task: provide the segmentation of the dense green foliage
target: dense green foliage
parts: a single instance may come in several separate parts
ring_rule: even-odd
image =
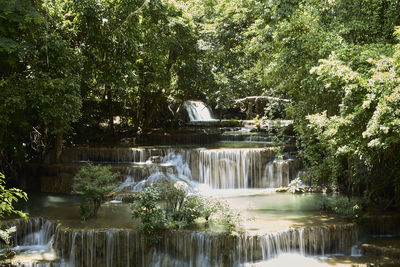
[[[13,226],[9,228],[4,230],[0,229],[0,237],[3,242],[4,240],[4,244],[0,244],[0,248],[3,250],[0,252],[0,256],[3,260],[5,258],[7,259],[12,258],[15,254],[15,252],[11,250],[11,238],[12,234],[16,232],[17,229],[16,226]]]
[[[74,178],[73,193],[78,194],[82,196],[80,207],[81,220],[86,220],[92,217],[96,217],[99,209],[102,203],[105,199],[107,195],[111,193],[118,186],[117,181],[119,174],[111,172],[111,167],[102,165],[93,165],[92,163],[88,163],[85,167],[81,168],[77,173]]]
[[[2,219],[8,216],[15,214],[26,220],[27,220],[27,213],[15,209],[14,205],[20,199],[25,200],[25,202],[28,198],[26,193],[19,189],[13,188],[6,188],[5,183],[5,179],[4,175],[0,172],[0,219]]]
[[[5,183],[5,176],[0,172],[0,219],[3,219],[8,216],[12,215],[16,215],[26,220],[28,219],[28,214],[22,211],[15,209],[14,205],[21,199],[26,201],[28,198],[27,194],[21,190],[16,188],[6,188]],[[17,230],[15,226],[4,229],[0,229],[0,238],[4,243],[0,243],[0,247],[2,250],[0,253],[0,257],[9,258],[13,257],[15,254],[15,252],[11,251],[11,235]]]
[[[362,216],[363,211],[363,207],[361,201],[357,199],[344,197],[342,196],[328,197],[324,196],[319,204],[321,209],[325,211],[334,212],[338,214],[342,218],[353,221],[360,221]]]
[[[240,214],[230,209],[228,205],[222,202],[213,199],[209,199],[196,195],[189,194],[180,183],[172,183],[161,184],[148,187],[143,191],[138,194],[138,200],[131,205],[132,215],[133,218],[139,218],[141,222],[141,230],[151,245],[157,243],[160,239],[162,230],[171,229],[177,229],[189,226],[202,220],[208,225],[212,221],[222,225],[225,233],[231,235],[241,227],[240,220]]]
[[[19,189],[13,188],[6,188],[5,183],[5,176],[0,172],[0,219],[4,219],[6,217],[14,214],[26,220],[28,219],[28,214],[22,211],[15,209],[14,205],[21,199],[26,201],[28,198],[26,193]],[[0,258],[4,259],[8,259],[12,258],[15,254],[15,252],[11,250],[11,237],[14,232],[16,232],[16,226],[14,226],[4,229],[0,229],[0,239],[5,243],[0,243],[1,252],[0,253]]]
[[[55,148],[58,160],[63,144],[99,141],[105,141],[117,135],[139,135],[154,127],[176,126],[175,113],[180,104],[187,99],[203,99],[215,108],[231,107],[235,99],[253,95],[261,95],[289,99],[285,113],[293,120],[300,154],[307,172],[305,176],[314,184],[333,186],[348,195],[363,195],[379,207],[395,208],[400,206],[399,91],[400,49],[394,28],[400,25],[400,0],[273,0],[269,1],[249,0],[234,1],[222,0],[84,0],[0,0],[0,165],[2,171],[16,177],[23,161],[44,156],[50,148]],[[271,110],[267,108],[262,116],[272,117]]]

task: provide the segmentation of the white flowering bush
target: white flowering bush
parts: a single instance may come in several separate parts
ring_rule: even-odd
[[[290,182],[288,186],[289,190],[288,191],[292,193],[301,193],[305,192],[306,188],[306,186],[305,186],[300,178],[296,178]]]

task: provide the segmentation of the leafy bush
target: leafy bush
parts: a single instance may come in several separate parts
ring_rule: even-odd
[[[73,192],[82,196],[80,207],[81,220],[86,220],[92,217],[96,217],[101,204],[105,199],[107,195],[111,193],[118,185],[117,183],[118,173],[114,173],[110,170],[111,166],[98,165],[94,165],[89,162],[86,166],[80,169],[74,178]]]
[[[132,217],[141,219],[141,229],[147,239],[151,243],[157,243],[159,240],[159,233],[166,225],[166,221],[165,210],[161,208],[158,202],[160,199],[160,189],[152,187],[147,187],[143,192],[139,193],[138,197],[138,201],[134,202],[131,206],[132,213]]]
[[[360,219],[362,214],[362,203],[358,200],[341,196],[337,196],[339,197],[324,197],[321,202],[320,205],[321,209],[327,211],[331,211],[337,213],[340,217],[354,221],[356,221]]]
[[[10,215],[15,214],[26,220],[27,220],[27,213],[21,211],[14,208],[13,203],[18,201],[20,199],[27,200],[28,198],[26,193],[19,189],[13,188],[5,188],[5,176],[0,172],[0,219]],[[4,249],[0,253],[1,258],[9,258],[14,257],[15,253],[11,251],[11,234],[17,231],[15,226],[9,228],[4,230],[0,229],[0,238],[4,241],[5,245]]]
[[[0,175],[0,219],[10,215],[15,214],[26,220],[27,220],[27,213],[17,210],[14,208],[13,203],[19,201],[17,200],[22,199],[26,201],[28,198],[26,193],[19,189],[13,188],[9,188],[9,189],[5,187],[5,177],[1,172]]]
[[[289,192],[294,193],[302,193],[306,191],[306,186],[305,186],[300,178],[296,178],[290,182],[288,186],[289,188]]]
[[[242,223],[242,218],[240,212],[236,210],[230,208],[229,204],[227,202],[215,201],[215,217],[214,219],[223,226],[224,230],[227,235],[240,234],[241,232],[240,227]]]
[[[232,235],[238,228],[240,224],[240,214],[230,209],[228,204],[216,200],[195,195],[191,195],[182,187],[177,183],[168,183],[146,188],[138,194],[138,200],[131,205],[132,215],[133,218],[139,218],[141,221],[141,229],[148,241],[152,244],[157,243],[160,238],[160,234],[162,230],[173,229],[177,229],[192,225],[198,220],[203,219],[207,226],[210,221],[214,221],[220,224],[224,227],[225,233]]]
[[[5,258],[13,257],[15,255],[11,250],[11,234],[15,233],[17,230],[16,226],[13,226],[9,228],[4,230],[0,229],[0,238],[4,241],[5,245],[3,250],[0,253],[1,256]]]

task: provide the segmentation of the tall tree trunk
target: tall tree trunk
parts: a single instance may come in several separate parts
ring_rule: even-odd
[[[63,145],[63,132],[58,132],[56,135],[55,145],[56,163],[60,163],[61,161],[61,157]]]
[[[347,158],[348,177],[347,186],[347,194],[349,197],[353,195],[355,192],[354,193],[353,182],[353,163],[351,157]]]
[[[44,126],[43,141],[43,148],[41,152],[41,159],[44,160],[46,156],[48,149],[48,126],[46,125]]]
[[[161,93],[157,95],[152,97],[153,100],[148,102],[151,104],[147,105],[146,113],[146,117],[144,120],[143,125],[143,129],[148,129],[153,121],[153,117],[156,110],[161,99]]]
[[[109,85],[106,85],[105,88],[107,96],[107,107],[109,119],[109,129],[111,133],[114,133],[114,121],[113,117],[114,113],[113,102],[112,97],[112,93],[111,89]]]
[[[143,100],[144,96],[142,95],[139,100],[139,102],[137,106],[136,115],[136,121],[134,123],[134,132],[137,134],[139,131],[139,127],[142,127],[142,117],[144,105],[145,100]]]

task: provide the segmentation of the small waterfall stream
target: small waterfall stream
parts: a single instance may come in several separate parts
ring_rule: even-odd
[[[53,234],[56,229],[56,224],[42,218],[31,218],[27,222],[20,220],[6,224],[6,227],[17,226],[18,231],[13,236],[12,243],[19,245],[21,250],[25,247],[35,247],[44,249],[48,248],[52,240]]]
[[[199,182],[209,185],[213,188],[223,189],[230,188],[264,188],[267,186],[263,181],[263,171],[265,168],[267,162],[273,160],[274,155],[273,151],[261,148],[262,149],[246,149],[204,150],[200,151],[199,160]]]
[[[34,266],[42,267],[59,266],[65,266],[58,258],[54,249],[54,234],[57,230],[58,225],[50,221],[43,218],[32,218],[27,221],[19,220],[3,223],[3,227],[8,228],[15,225],[18,231],[11,235],[11,243],[14,247],[11,249],[17,253],[17,255],[13,260],[15,266],[27,267]]]
[[[199,101],[185,101],[183,105],[187,112],[190,120],[191,122],[202,121],[213,121],[215,120],[212,115],[211,111],[203,102]]]

